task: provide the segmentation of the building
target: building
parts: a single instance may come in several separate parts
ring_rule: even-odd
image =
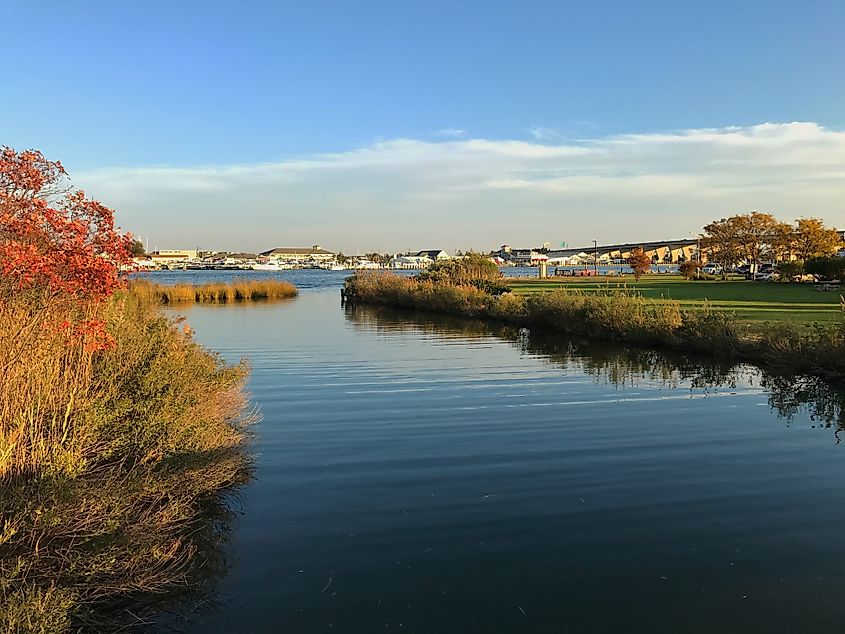
[[[396,255],[391,259],[390,266],[395,269],[425,269],[435,261],[425,255]]]
[[[451,258],[448,253],[442,250],[424,250],[416,253],[416,257],[426,257],[433,262],[443,260],[447,260]]]
[[[200,252],[196,249],[189,249],[185,250],[163,250],[155,251],[150,254],[150,259],[156,266],[164,265],[185,263],[189,261],[198,259]]]
[[[281,247],[262,252],[260,255],[266,257],[268,260],[282,263],[305,262],[312,261],[320,263],[333,262],[336,258],[336,254],[332,252],[322,249],[319,245],[315,245],[309,248]]]

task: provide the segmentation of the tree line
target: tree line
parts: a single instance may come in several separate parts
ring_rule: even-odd
[[[826,226],[820,218],[798,218],[794,224],[778,221],[773,215],[754,211],[717,220],[706,225],[700,237],[701,250],[712,261],[727,269],[744,261],[752,265],[767,260],[791,264],[783,268],[792,268],[798,274],[805,272],[805,262],[829,258],[845,247],[841,236],[837,230]]]

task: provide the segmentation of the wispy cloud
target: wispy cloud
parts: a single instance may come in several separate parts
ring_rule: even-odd
[[[434,134],[435,136],[455,138],[459,138],[465,136],[466,132],[465,130],[454,128],[445,128],[435,131]]]
[[[684,130],[668,133],[615,135],[568,142],[466,139],[455,138],[436,142],[413,139],[390,139],[348,152],[323,154],[266,164],[185,168],[155,167],[102,169],[73,175],[76,183],[115,208],[124,227],[155,239],[160,247],[183,245],[257,249],[283,244],[322,244],[343,250],[412,247],[422,244],[452,248],[484,248],[507,242],[512,244],[568,241],[571,245],[598,240],[631,240],[689,235],[714,217],[753,209],[768,210],[785,219],[809,214],[823,216],[829,223],[845,227],[845,133],[810,123],[764,124],[758,126]]]

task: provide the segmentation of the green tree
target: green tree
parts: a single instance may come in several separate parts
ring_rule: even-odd
[[[146,252],[143,243],[139,240],[134,240],[129,247],[130,255],[135,258],[144,257],[146,256]]]
[[[821,257],[808,260],[805,265],[806,272],[820,276],[825,279],[831,280],[836,279],[841,279],[845,273],[845,258],[835,257]]]

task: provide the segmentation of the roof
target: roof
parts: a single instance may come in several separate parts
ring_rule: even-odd
[[[421,250],[416,253],[417,256],[423,256],[428,257],[434,259],[441,253],[447,253],[441,249],[434,249],[432,250]]]
[[[313,254],[334,255],[334,253],[320,248],[306,247],[300,248],[292,247],[294,248],[285,247],[281,247],[262,252],[259,254],[265,256],[277,254],[289,254],[293,255],[298,254],[304,254],[309,255]]]

